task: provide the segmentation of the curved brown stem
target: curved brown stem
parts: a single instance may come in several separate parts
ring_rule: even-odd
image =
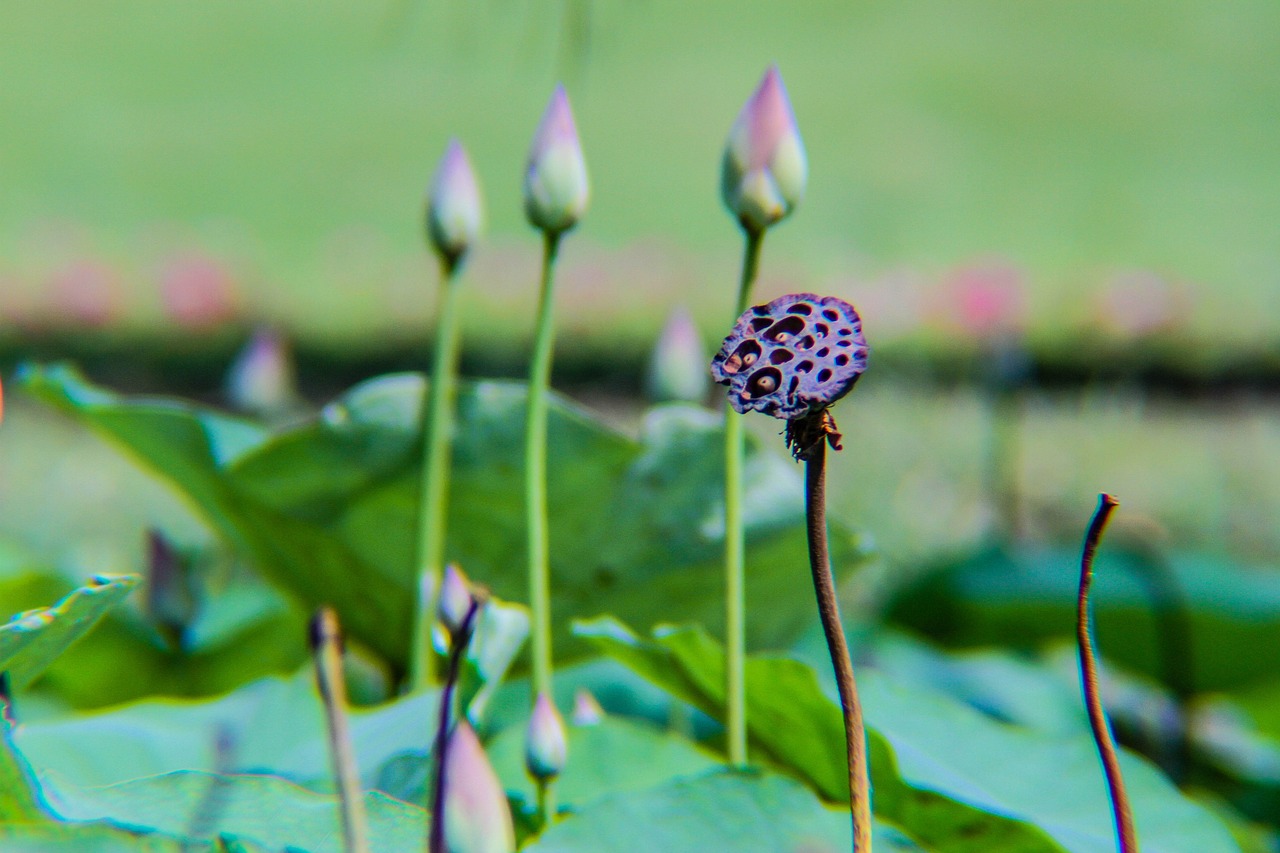
[[[806,465],[806,507],[809,554],[818,608],[836,676],[845,727],[854,853],[871,853],[871,824],[870,789],[864,724],[848,647],[842,630],[833,575],[830,564],[827,537],[825,486],[826,477],[825,464],[827,442],[825,434],[802,452]]]
[[[1111,495],[1103,493],[1086,534],[1083,549],[1077,606],[1077,634],[1083,694],[1094,739],[1102,761],[1112,803],[1119,853],[1137,853],[1138,847],[1131,810],[1119,765],[1117,750],[1105,713],[1100,696],[1096,658],[1090,631],[1089,606],[1089,594],[1093,576],[1094,557],[1105,526],[1119,502]]]

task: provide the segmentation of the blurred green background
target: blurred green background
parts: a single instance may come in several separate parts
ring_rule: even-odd
[[[769,62],[779,63],[810,155],[811,186],[795,216],[768,236],[758,297],[805,289],[840,294],[861,307],[873,348],[872,371],[840,413],[850,446],[838,463],[837,510],[902,560],[972,543],[990,531],[996,503],[984,481],[993,415],[980,380],[990,324],[1024,332],[1035,364],[1017,434],[1014,476],[1028,533],[1076,536],[1099,489],[1116,491],[1132,515],[1154,519],[1180,544],[1270,561],[1280,554],[1280,436],[1274,404],[1280,342],[1280,6],[1267,0],[1131,2],[680,3],[658,0],[179,4],[134,0],[92,5],[57,0],[7,8],[0,45],[0,362],[67,354],[88,359],[91,374],[128,389],[218,397],[221,372],[253,326],[270,322],[296,340],[304,386],[321,399],[368,369],[425,365],[437,277],[420,235],[424,188],[450,135],[467,144],[484,185],[492,232],[467,270],[464,362],[471,372],[519,375],[531,332],[538,240],[520,217],[519,182],[529,137],[557,79],[569,85],[593,180],[592,210],[565,248],[559,306],[561,384],[633,427],[645,355],[673,306],[688,306],[708,347],[727,329],[741,238],[717,198],[718,157],[728,126]],[[170,497],[91,438],[16,399],[0,445],[0,534],[75,563],[115,569],[137,560],[143,521],[183,525]]]

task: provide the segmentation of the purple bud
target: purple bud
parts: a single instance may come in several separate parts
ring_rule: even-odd
[[[226,391],[229,402],[237,409],[258,414],[272,415],[287,412],[295,407],[300,399],[296,384],[296,371],[289,342],[281,333],[266,327],[257,330],[229,368],[226,381]]]
[[[534,705],[526,736],[526,768],[532,777],[544,781],[558,776],[564,768],[567,758],[567,743],[564,723],[552,699],[545,693],[539,693]]]
[[[578,688],[575,694],[574,705],[571,717],[573,725],[583,727],[598,725],[605,718],[605,711],[591,692],[585,688]]]
[[[584,158],[569,100],[562,86],[558,86],[545,112],[530,149],[523,190],[526,216],[534,226],[548,233],[559,233],[573,227],[585,211],[589,197],[589,186]]]
[[[802,198],[807,178],[807,163],[803,146],[783,82],[776,66],[770,66],[755,92],[743,107],[729,134],[722,163],[722,196],[727,207],[748,230],[761,231],[785,217]]]
[[[456,633],[461,627],[471,606],[473,595],[470,584],[466,576],[456,564],[448,563],[444,569],[438,605],[438,615],[440,620],[451,633]]]
[[[434,249],[449,266],[455,265],[475,243],[483,226],[483,205],[478,183],[465,149],[456,139],[452,138],[439,164],[429,192],[427,217],[428,233]]]
[[[444,837],[446,850],[450,853],[512,853],[516,848],[514,828],[504,789],[492,767],[477,736],[468,722],[463,718],[456,725],[449,739],[444,758]]]
[[[698,329],[684,307],[677,307],[671,313],[661,333],[651,358],[648,376],[648,389],[651,397],[657,400],[680,400],[694,402],[702,401],[706,395],[709,376],[706,368],[707,356]]]

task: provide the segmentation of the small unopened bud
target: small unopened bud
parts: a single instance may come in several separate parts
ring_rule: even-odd
[[[483,226],[483,205],[478,183],[466,151],[454,138],[449,144],[435,173],[429,193],[427,213],[428,234],[433,248],[450,268],[456,265],[476,242]]]
[[[456,725],[449,739],[444,758],[444,821],[443,836],[447,853],[512,853],[516,848],[514,828],[504,789],[492,767],[476,734],[468,722],[463,718]]]
[[[771,65],[755,92],[743,107],[729,134],[722,163],[722,193],[725,204],[746,229],[757,232],[762,231],[785,217],[802,198],[807,178],[807,163],[803,145],[783,82],[776,66]]]
[[[266,327],[257,329],[228,370],[226,381],[226,394],[231,405],[240,410],[268,417],[286,415],[298,406],[301,398],[297,388],[296,369],[289,341],[279,331]]]
[[[472,604],[473,596],[472,586],[466,576],[456,564],[448,563],[444,569],[438,605],[438,617],[451,634],[456,634],[460,629]]]
[[[539,693],[534,705],[526,735],[526,769],[536,779],[544,781],[558,776],[564,768],[567,758],[567,743],[564,723],[551,697],[545,693]]]
[[[574,226],[586,209],[589,198],[588,178],[582,150],[570,104],[563,86],[558,86],[544,114],[531,146],[524,182],[524,205],[527,218],[536,227],[550,234],[557,234]]]
[[[671,313],[659,337],[651,358],[648,376],[648,390],[652,399],[659,401],[677,400],[700,403],[706,396],[709,380],[707,368],[707,355],[697,328],[687,311],[682,307],[677,307]]]
[[[593,694],[585,688],[580,688],[575,692],[574,704],[571,719],[574,725],[584,727],[597,725],[602,722],[605,716],[605,711]]]

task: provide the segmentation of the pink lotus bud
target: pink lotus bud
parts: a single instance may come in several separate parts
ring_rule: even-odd
[[[235,319],[240,314],[240,299],[234,273],[218,258],[199,252],[190,252],[171,259],[162,271],[160,284],[162,300],[166,316],[180,326],[195,329],[209,328]]]
[[[450,853],[513,853],[516,848],[514,828],[504,789],[492,767],[477,736],[468,722],[463,718],[456,725],[446,746],[444,760],[444,837],[446,850]]]
[[[429,190],[427,217],[428,235],[435,250],[450,267],[456,265],[477,240],[483,225],[483,203],[477,180],[466,152],[457,139],[451,139],[440,162]]]
[[[571,717],[574,726],[585,727],[597,725],[605,718],[605,711],[591,692],[585,688],[579,688],[575,694],[573,711]]]
[[[706,396],[709,382],[709,374],[706,367],[708,358],[697,328],[687,311],[682,307],[677,307],[671,313],[652,354],[647,379],[649,395],[657,401],[678,400],[700,403]]]
[[[524,183],[524,201],[526,216],[534,226],[548,233],[559,233],[573,227],[586,209],[589,198],[588,180],[584,158],[569,100],[562,86],[558,86],[544,114],[530,150]]]
[[[444,569],[438,603],[438,618],[452,634],[456,634],[460,629],[472,604],[473,596],[471,585],[466,576],[456,564],[448,563]]]
[[[269,328],[259,328],[238,355],[228,371],[226,381],[226,394],[231,405],[241,410],[263,415],[278,415],[289,411],[298,404],[300,397],[297,387],[296,370],[289,342],[281,333]]]
[[[802,198],[807,178],[807,160],[783,82],[776,66],[771,65],[755,92],[744,106],[731,130],[726,144],[722,166],[722,193],[725,204],[747,230],[761,231],[785,217]]]
[[[544,781],[558,776],[564,768],[567,758],[567,743],[564,723],[551,697],[545,693],[539,693],[535,702],[526,735],[526,767],[531,776]]]

